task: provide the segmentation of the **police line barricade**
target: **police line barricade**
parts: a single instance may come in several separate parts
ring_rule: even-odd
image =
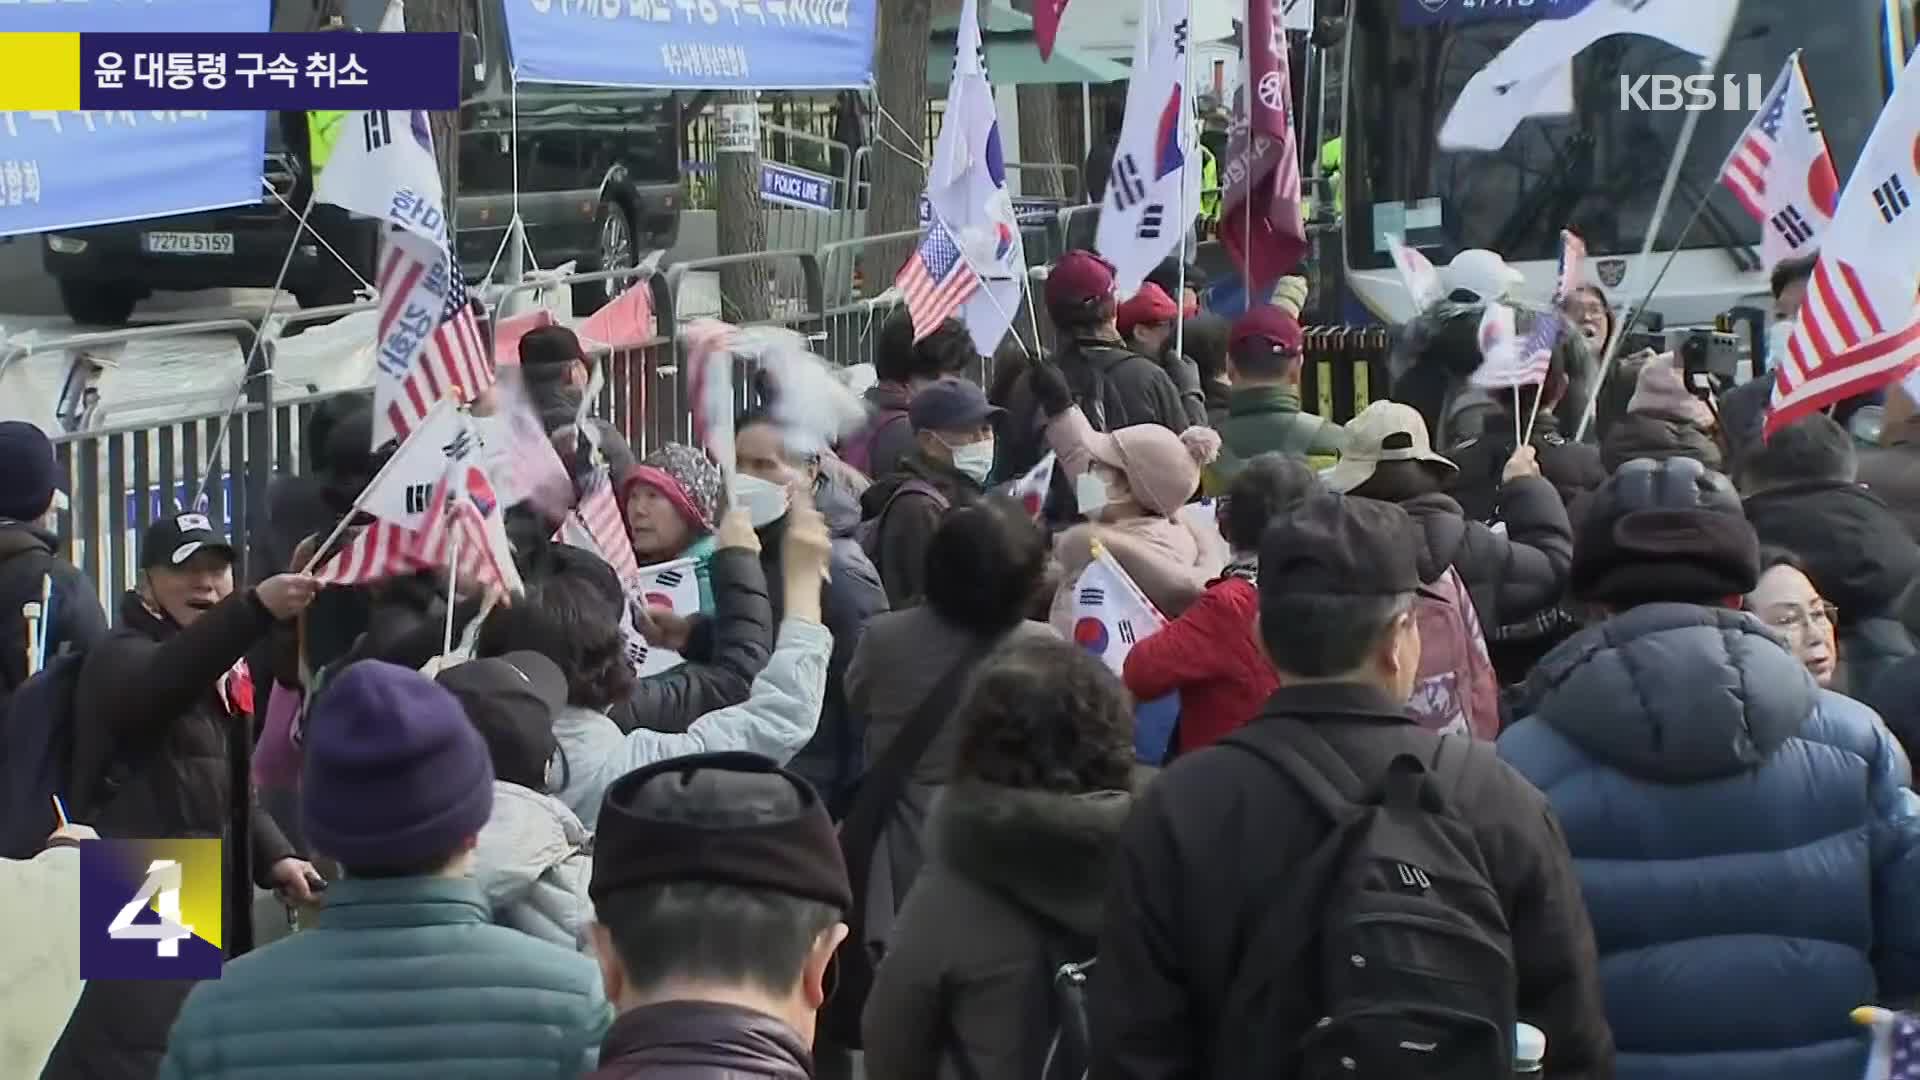
[[[673,296],[680,319],[716,317],[737,325],[786,327],[808,337],[812,349],[825,355],[831,349],[826,338],[824,287],[819,257],[814,251],[790,249],[724,255],[676,263],[666,270],[667,289]],[[754,404],[758,363],[744,358],[736,363],[733,381],[736,413]],[[679,441],[690,442],[693,406],[684,377],[677,379],[671,415]],[[765,290],[767,318],[743,319],[736,309],[743,290]],[[687,357],[685,337],[676,332],[673,343],[676,372],[684,372]]]
[[[677,399],[677,371],[673,363],[671,341],[676,323],[674,299],[663,273],[649,266],[588,272],[559,277],[529,275],[529,279],[506,288],[494,298],[487,338],[495,341],[501,311],[510,307],[509,297],[555,288],[563,298],[572,294],[574,285],[613,282],[623,285],[618,296],[633,288],[646,288],[653,320],[644,338],[609,343],[582,341],[591,354],[602,358],[605,375],[599,396],[591,410],[593,416],[613,423],[638,454],[674,437],[674,422],[655,403]],[[570,324],[577,327],[586,317],[575,317]]]
[[[1388,396],[1391,338],[1385,327],[1306,326],[1301,386],[1302,408],[1337,423],[1346,423],[1373,401]]]

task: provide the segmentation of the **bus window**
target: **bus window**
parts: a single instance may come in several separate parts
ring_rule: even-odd
[[[1525,120],[1499,152],[1447,152],[1437,148],[1436,133],[1466,81],[1526,27],[1526,21],[1504,20],[1422,26],[1401,26],[1398,0],[1353,0],[1347,79],[1346,173],[1347,261],[1355,269],[1385,269],[1393,264],[1372,221],[1378,207],[1384,223],[1406,219],[1409,238],[1439,262],[1464,248],[1490,247],[1514,261],[1555,259],[1559,229],[1569,224],[1582,232],[1594,256],[1636,254],[1642,246],[1663,177],[1687,113],[1640,109],[1626,90],[1635,76],[1697,74],[1697,59],[1656,39],[1624,35],[1589,46],[1573,63],[1574,114]],[[1889,90],[1881,50],[1882,0],[1828,0],[1819,19],[1804,18],[1804,0],[1745,0],[1718,69],[1717,90],[1733,75],[1744,93],[1756,80],[1764,97],[1793,48],[1803,48],[1803,64],[1841,177],[1847,175]],[[1691,208],[1703,195],[1711,199],[1710,213],[1740,244],[1759,245],[1759,227],[1718,184],[1718,169],[1759,103],[1742,100],[1740,107],[1702,111],[1657,248],[1672,248]],[[1716,247],[1726,238],[1702,222],[1686,238],[1688,248]],[[1437,205],[1440,224],[1415,233],[1412,219],[1430,223]]]

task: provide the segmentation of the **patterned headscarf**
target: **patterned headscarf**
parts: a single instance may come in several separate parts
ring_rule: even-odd
[[[656,448],[625,479],[622,486],[623,504],[636,486],[643,485],[656,489],[668,497],[702,534],[713,532],[726,503],[721,471],[701,450],[684,444],[668,443]]]

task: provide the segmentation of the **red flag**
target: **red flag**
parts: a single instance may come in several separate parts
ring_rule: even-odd
[[[1049,60],[1054,47],[1061,19],[1069,0],[1036,0],[1032,17],[1036,42],[1041,59],[1045,62]]]
[[[1294,126],[1288,47],[1284,27],[1284,0],[1247,0],[1246,51],[1242,92],[1237,102],[1225,166],[1220,240],[1247,279],[1249,303],[1257,303],[1305,257],[1308,247],[1301,211],[1300,171]]]

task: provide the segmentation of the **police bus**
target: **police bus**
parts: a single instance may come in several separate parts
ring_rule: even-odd
[[[1438,148],[1436,134],[1466,81],[1535,19],[1564,16],[1584,6],[1581,0],[1350,0],[1345,38],[1342,115],[1344,226],[1338,241],[1348,295],[1370,316],[1393,324],[1412,315],[1412,304],[1393,267],[1384,236],[1401,232],[1439,266],[1467,247],[1498,250],[1527,276],[1531,293],[1547,296],[1555,270],[1559,230],[1570,225],[1586,239],[1590,279],[1610,290],[1616,310],[1640,302],[1621,287],[1643,290],[1676,244],[1682,248],[1651,307],[1671,326],[1703,323],[1738,305],[1766,308],[1767,270],[1759,260],[1760,227],[1718,183],[1719,168],[1792,51],[1799,48],[1816,107],[1843,183],[1913,42],[1913,12],[1904,0],[1744,0],[1707,95],[1671,92],[1675,78],[1699,74],[1698,59],[1653,38],[1620,35],[1592,45],[1573,61],[1575,114],[1525,120],[1498,152],[1449,152]],[[1637,266],[1666,171],[1686,118],[1683,102],[1705,103],[1647,267]],[[1681,230],[1702,198],[1708,206],[1683,237]]]

